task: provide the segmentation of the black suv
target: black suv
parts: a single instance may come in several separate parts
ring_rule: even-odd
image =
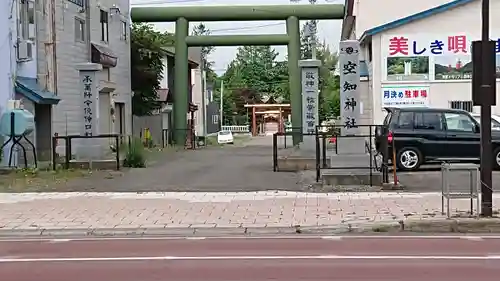
[[[437,161],[462,161],[475,162],[479,160],[480,154],[480,135],[478,122],[466,111],[453,109],[421,108],[385,108],[388,113],[384,121],[389,130],[388,136],[390,153],[394,145],[396,149],[396,162],[398,169],[408,171],[417,170],[423,163]],[[500,132],[492,131],[493,163],[495,169],[500,169]],[[380,152],[381,135],[378,129],[376,135],[376,147]]]

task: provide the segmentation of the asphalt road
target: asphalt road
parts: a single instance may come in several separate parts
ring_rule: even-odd
[[[298,176],[293,173],[273,173],[272,158],[272,135],[263,137],[254,137],[242,144],[209,147],[172,153],[160,160],[154,165],[145,169],[133,169],[126,172],[121,176],[103,178],[98,176],[81,179],[76,179],[60,185],[57,190],[63,192],[72,192],[76,191],[85,192],[243,192],[273,190],[283,190],[302,191],[303,187],[299,182]],[[280,147],[284,147],[284,143],[280,143]]]
[[[407,188],[406,191],[411,192],[441,192],[441,187],[442,177],[440,169],[440,165],[426,165],[421,167],[418,171],[412,172],[398,172],[397,174],[400,182]],[[457,191],[468,192],[471,178],[470,173],[465,171],[453,171],[450,175],[449,180],[452,187],[453,191]],[[493,191],[500,191],[500,171],[493,171]]]
[[[174,281],[259,281],[263,280],[292,281],[304,280],[381,281],[411,281],[434,280],[444,281],[497,280],[500,273],[500,237],[463,239],[458,237],[344,237],[340,238],[225,238],[199,239],[113,239],[91,240],[0,241],[0,274],[2,280],[17,281],[84,281],[95,280],[118,281]]]

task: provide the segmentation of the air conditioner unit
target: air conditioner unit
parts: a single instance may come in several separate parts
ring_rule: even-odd
[[[17,60],[22,62],[23,61],[27,61],[32,60],[33,56],[33,42],[23,40],[18,42],[17,51]]]

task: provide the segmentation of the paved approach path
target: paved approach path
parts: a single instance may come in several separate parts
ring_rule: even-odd
[[[246,228],[257,229],[262,232],[276,233],[277,228],[292,230],[297,226],[303,228],[334,228],[343,231],[351,227],[369,227],[381,223],[396,223],[404,219],[421,220],[443,218],[441,211],[441,197],[439,193],[416,194],[402,193],[302,193],[279,191],[264,191],[266,192],[230,193],[175,192],[167,193],[44,193],[0,194],[0,235],[50,235],[62,231],[85,233],[122,235],[126,231],[136,234],[172,234],[181,233],[185,235],[207,231],[215,234],[229,230],[234,234],[243,234]],[[454,215],[463,214],[469,209],[469,200],[454,200],[451,206]],[[494,206],[500,206],[500,197],[495,193]]]
[[[209,239],[201,240],[169,239],[122,239],[43,241],[0,241],[0,274],[5,280],[14,281],[81,281],[96,280],[119,281],[253,281],[275,280],[280,281],[336,281],[419,281],[423,280],[462,281],[476,280],[487,281],[496,281],[500,272],[500,239],[493,237],[462,239],[467,237],[343,237],[336,239],[310,238],[284,238]]]
[[[178,152],[148,168],[144,169],[133,169],[121,174],[116,172],[114,177],[103,179],[98,177],[87,179],[74,180],[57,189],[59,191],[135,192],[160,191],[194,191],[211,192],[254,191],[274,189],[281,190],[300,190],[299,177],[293,173],[274,173],[272,165],[272,136],[253,138],[241,145],[218,147],[210,147]]]

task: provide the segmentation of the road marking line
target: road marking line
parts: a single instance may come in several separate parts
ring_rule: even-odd
[[[342,240],[343,237],[341,236],[324,236],[322,237],[321,238],[321,239],[326,240],[335,240],[339,241]]]
[[[460,238],[465,240],[476,241],[482,241],[484,240],[483,237],[475,236],[461,236]]]
[[[49,243],[63,243],[73,241],[70,239],[52,239],[47,242]]]
[[[468,239],[472,240],[487,239],[500,239],[500,236],[496,235],[471,236],[461,235],[444,235],[440,236],[424,235],[374,235],[357,235],[335,236],[323,236],[297,235],[275,236],[271,235],[255,236],[248,236],[242,235],[240,236],[208,236],[204,237],[196,236],[167,236],[163,237],[159,236],[151,237],[146,236],[132,237],[88,237],[60,239],[48,237],[32,238],[6,238],[0,239],[0,242],[32,242],[55,241],[63,242],[78,241],[101,241],[124,240],[199,240],[212,239],[223,240],[246,239],[270,239],[274,240],[285,239],[329,239],[333,240],[342,239]]]
[[[326,255],[318,255],[316,256],[162,256],[140,257],[93,257],[71,258],[0,258],[0,263],[14,263],[29,262],[33,263],[38,262],[42,263],[45,262],[102,262],[125,261],[158,261],[171,260],[188,261],[190,260],[195,261],[214,260],[218,261],[229,260],[500,260],[500,255],[484,256],[400,256],[348,256]]]

